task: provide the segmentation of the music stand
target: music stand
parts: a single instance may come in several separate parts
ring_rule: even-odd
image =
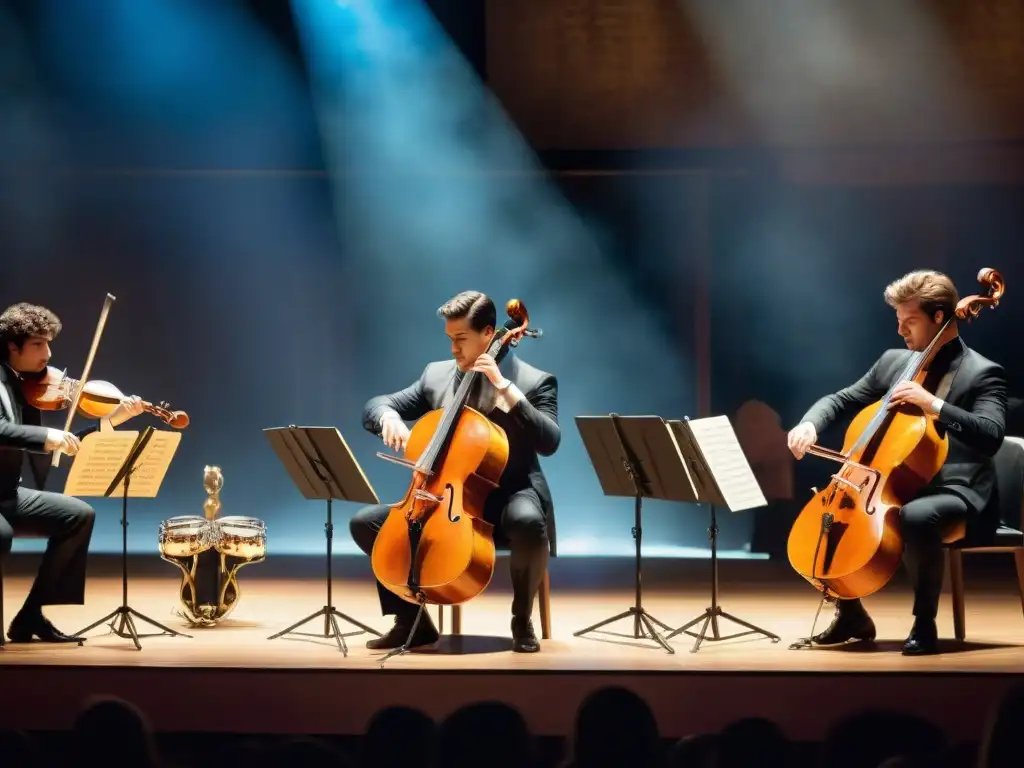
[[[664,420],[657,416],[622,416],[611,414],[607,416],[578,416],[575,420],[605,496],[630,497],[634,498],[634,525],[632,532],[635,543],[635,604],[626,610],[574,633],[578,637],[625,618],[633,617],[635,639],[645,638],[641,628],[646,627],[652,638],[670,654],[676,652],[655,629],[655,624],[670,632],[671,627],[652,616],[642,605],[642,506],[644,498],[686,502],[696,502],[696,494]]]
[[[334,637],[343,655],[347,656],[347,645],[337,623],[339,618],[358,627],[363,631],[380,637],[379,632],[335,609],[333,602],[332,553],[333,531],[332,500],[353,501],[368,504],[380,504],[379,500],[339,431],[333,427],[299,427],[291,425],[287,427],[263,429],[264,433],[298,489],[306,499],[326,501],[327,506],[325,527],[326,542],[326,580],[327,602],[321,609],[267,638],[271,640],[287,634],[294,634],[311,637]],[[293,631],[299,627],[322,616],[324,620],[324,633],[320,634]]]
[[[700,501],[710,506],[710,522],[708,530],[711,553],[711,605],[701,614],[669,634],[668,640],[682,633],[697,639],[690,651],[696,653],[704,640],[719,641],[752,634],[759,634],[779,643],[780,637],[731,614],[724,612],[719,604],[719,573],[717,553],[717,527],[716,506],[723,506],[734,512],[767,505],[764,497],[727,417],[720,416],[694,420],[669,420],[668,426],[687,465]],[[726,619],[747,629],[727,636],[720,635],[718,618]],[[699,634],[689,628],[703,621]],[[706,636],[709,625],[712,632],[711,637]]]
[[[83,497],[97,496],[110,497],[120,487],[122,491],[122,602],[119,607],[73,635],[82,644],[82,635],[103,623],[110,622],[111,632],[123,638],[131,638],[137,650],[141,651],[140,638],[166,635],[186,637],[192,636],[172,629],[142,614],[128,605],[127,537],[129,497],[155,498],[181,438],[181,432],[159,431],[150,426],[141,433],[130,431],[92,432],[83,439],[67,479],[64,492],[68,496]],[[136,618],[162,630],[157,633],[139,634],[136,625]],[[113,620],[119,617],[120,621],[116,628]]]

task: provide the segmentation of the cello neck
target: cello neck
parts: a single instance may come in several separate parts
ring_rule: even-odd
[[[915,380],[922,379],[938,351],[957,336],[953,327],[953,317],[946,321],[925,350],[918,355],[912,370],[906,378]]]
[[[851,454],[864,449],[876,434],[884,425],[889,416],[888,404],[896,387],[905,381],[916,381],[921,384],[937,351],[949,341],[956,337],[955,333],[951,334],[953,318],[949,318],[943,325],[933,338],[925,350],[912,352],[902,371],[893,383],[884,397],[880,407],[851,450]]]
[[[436,462],[447,446],[453,430],[475,384],[482,374],[475,371],[467,371],[463,376],[452,403],[446,407],[438,427],[416,465],[416,470],[424,474],[431,474]],[[498,362],[507,349],[502,340],[502,336],[496,333],[489,344],[486,353]]]

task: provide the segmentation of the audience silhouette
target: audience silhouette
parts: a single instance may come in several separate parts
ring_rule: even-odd
[[[774,723],[761,718],[742,718],[715,733],[692,734],[670,744],[661,738],[654,713],[648,703],[628,688],[612,685],[586,695],[577,711],[567,756],[560,759],[544,753],[521,712],[501,701],[484,701],[460,707],[438,723],[422,711],[403,706],[386,707],[371,718],[362,737],[346,746],[338,740],[304,736],[221,737],[223,748],[211,751],[196,746],[191,756],[176,738],[173,753],[162,754],[145,715],[130,703],[107,695],[86,700],[65,740],[0,729],[0,767],[37,768],[54,764],[111,765],[127,768],[198,768],[202,766],[244,765],[249,768],[552,768],[559,764],[565,768],[887,768],[1007,768],[1024,764],[1016,730],[1024,715],[1024,685],[1015,685],[996,703],[980,743],[948,744],[941,730],[925,720],[905,713],[882,710],[867,711],[835,721],[820,744],[795,743]]]

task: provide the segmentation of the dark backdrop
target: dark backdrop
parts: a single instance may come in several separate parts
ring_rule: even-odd
[[[203,81],[184,81],[169,102],[132,90],[137,102],[105,94],[103,69],[104,37],[81,35],[77,60],[45,43],[40,10],[50,4],[3,4],[7,48],[1,60],[8,81],[0,124],[0,305],[27,299],[52,306],[66,322],[53,362],[78,374],[106,291],[118,296],[92,374],[156,402],[166,398],[193,418],[158,502],[138,502],[131,548],[153,552],[159,519],[201,512],[203,465],[218,464],[225,470],[224,514],[253,515],[269,522],[272,552],[321,552],[321,507],[301,501],[259,431],[288,423],[335,425],[341,430],[384,500],[398,499],[406,477],[373,457],[381,444],[361,430],[360,408],[367,397],[411,383],[426,362],[447,354],[432,312],[449,295],[470,286],[526,300],[547,335],[523,348],[523,356],[560,376],[565,444],[544,466],[552,481],[565,553],[628,552],[631,511],[625,500],[603,500],[571,419],[581,413],[737,414],[744,403],[760,400],[775,415],[742,431],[745,448],[767,477],[796,471],[780,448],[781,435],[819,395],[854,381],[896,337],[892,312],[880,300],[885,283],[912,268],[948,269],[965,294],[975,291],[977,270],[988,265],[1002,271],[1009,287],[1004,304],[965,332],[968,343],[1007,366],[1013,392],[1020,396],[1021,364],[1015,341],[1024,195],[1010,163],[1014,146],[985,144],[994,137],[1012,141],[1017,111],[1006,108],[997,134],[960,134],[956,146],[915,138],[902,122],[901,148],[879,150],[868,131],[840,149],[770,151],[751,134],[666,131],[668,118],[629,113],[625,93],[652,103],[635,75],[617,79],[593,105],[635,118],[581,123],[578,111],[544,112],[543,89],[574,87],[588,60],[597,84],[626,50],[583,44],[584,57],[552,59],[551,49],[481,3],[432,5],[477,72],[486,77],[552,174],[546,181],[566,198],[596,249],[562,264],[525,262],[517,271],[483,253],[478,264],[418,263],[414,253],[389,253],[386,269],[368,258],[357,207],[339,198],[327,172],[305,65],[287,14],[272,3],[241,4],[265,33],[258,45],[230,47]],[[724,547],[777,549],[795,508],[830,467],[804,462],[787,503],[723,519]],[[653,503],[644,538],[657,552],[704,545],[703,514]],[[603,27],[583,13],[564,17],[592,42],[621,24],[622,34],[658,16],[608,16]],[[102,501],[95,548],[113,551],[119,544],[115,502]],[[714,93],[714,77],[700,80],[705,98],[674,103],[672,119],[682,126]],[[512,84],[509,75],[533,60],[548,63],[548,74]],[[486,166],[473,184],[533,184],[540,178],[491,177]],[[669,68],[682,71],[695,48],[678,45]],[[342,534],[341,551],[354,549]]]

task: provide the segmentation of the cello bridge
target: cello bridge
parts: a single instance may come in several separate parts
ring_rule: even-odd
[[[848,487],[858,493],[862,493],[869,481],[867,477],[862,483],[858,484],[836,474],[832,475],[832,479],[839,483]]]
[[[429,501],[439,504],[444,501],[444,496],[439,496],[422,489],[416,489],[414,492],[414,496],[418,499]]]
[[[832,475],[832,479],[838,483],[851,489],[856,493],[867,497],[865,511],[869,514],[873,514],[875,510],[874,505],[869,503],[876,487],[880,480],[880,472],[874,468],[861,465],[853,465],[866,471],[867,475],[860,483],[856,483],[837,474]]]

